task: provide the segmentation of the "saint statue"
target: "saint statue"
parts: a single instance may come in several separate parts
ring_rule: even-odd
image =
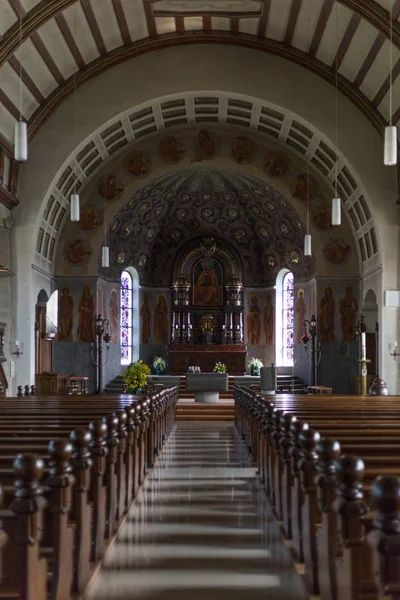
[[[70,294],[70,291],[68,287],[64,287],[59,297],[59,305],[58,309],[59,313],[59,318],[58,335],[57,337],[58,341],[73,341],[73,336],[72,332],[73,326],[73,308],[74,306],[73,299]]]
[[[88,285],[83,285],[81,297],[78,306],[78,327],[77,336],[79,341],[84,342],[94,342],[94,308],[95,308],[93,296]]]
[[[247,327],[248,345],[259,345],[260,343],[261,323],[260,310],[257,296],[251,296],[249,299],[249,307],[247,313]]]
[[[354,341],[355,337],[356,319],[358,307],[357,301],[353,293],[353,289],[351,286],[347,286],[345,290],[345,297],[340,300],[341,327],[342,331],[342,342],[350,342]]]
[[[154,331],[156,339],[156,343],[166,345],[168,342],[168,310],[167,301],[165,295],[159,295],[157,301],[154,317]]]
[[[333,296],[333,291],[331,287],[327,286],[324,291],[324,295],[320,302],[320,333],[322,342],[328,342],[336,340],[335,333],[335,302]]]
[[[272,301],[272,296],[269,294],[266,299],[266,303],[264,311],[264,321],[265,337],[265,341],[266,345],[273,345],[274,341],[275,310]]]
[[[214,261],[210,259],[205,259],[201,264],[203,268],[199,275],[194,287],[194,304],[200,306],[220,306],[222,303],[222,288],[214,268]]]
[[[151,314],[149,304],[148,294],[144,293],[143,299],[143,303],[140,310],[141,320],[141,338],[142,344],[148,344],[150,336],[150,332]]]
[[[295,341],[296,345],[301,343],[301,339],[303,332],[304,326],[304,322],[306,315],[306,311],[307,313],[304,297],[304,290],[299,288],[298,293],[298,298],[296,302],[295,313],[296,311],[296,322]]]

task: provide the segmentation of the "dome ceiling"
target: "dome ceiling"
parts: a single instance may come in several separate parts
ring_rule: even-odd
[[[278,271],[285,266],[293,271],[298,278],[309,278],[314,274],[315,259],[303,256],[303,248],[305,229],[297,212],[281,194],[256,177],[242,174],[234,170],[197,167],[159,178],[136,192],[117,214],[109,228],[108,239],[111,250],[109,276],[117,278],[120,270],[129,265],[135,266],[139,272],[141,285],[170,286],[175,258],[179,250],[192,239],[203,235],[226,239],[243,259],[244,285],[249,286],[260,286],[273,285]]]
[[[30,136],[34,135],[44,120],[74,90],[75,78],[78,86],[108,67],[125,59],[147,51],[177,44],[208,42],[240,44],[273,53],[303,65],[334,84],[336,65],[339,73],[339,89],[352,99],[378,128],[388,119],[389,59],[389,9],[394,17],[393,33],[394,123],[400,118],[399,70],[398,66],[400,35],[400,0],[214,0],[210,2],[200,0],[0,0],[0,79],[0,131],[5,145],[11,146],[14,121],[19,118],[19,79],[22,78],[22,114],[30,123]]]

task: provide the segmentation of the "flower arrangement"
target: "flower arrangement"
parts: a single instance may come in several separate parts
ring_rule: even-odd
[[[248,363],[250,370],[250,372],[252,376],[259,376],[261,367],[263,367],[263,363],[260,359],[256,358],[251,358]]]
[[[213,372],[218,373],[226,373],[227,369],[226,370],[226,365],[220,362],[217,362],[214,367]]]
[[[164,358],[157,356],[153,357],[153,361],[152,365],[157,375],[163,374],[165,371],[166,366],[166,362]]]
[[[151,374],[151,371],[147,364],[142,361],[143,360],[138,360],[127,367],[127,368],[124,374],[124,379],[126,387],[128,393],[137,393],[139,389],[145,385],[147,381],[147,376]]]

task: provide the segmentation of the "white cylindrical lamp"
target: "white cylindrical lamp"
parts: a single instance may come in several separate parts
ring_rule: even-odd
[[[80,218],[80,199],[79,194],[75,193],[73,193],[72,195],[71,193],[70,206],[70,218],[72,222],[79,222]]]
[[[23,162],[27,160],[28,156],[28,148],[27,127],[27,123],[22,121],[18,121],[15,123],[14,134],[14,156],[15,160],[19,162]]]
[[[332,200],[332,225],[335,226],[341,225],[341,201],[339,197],[334,197]]]
[[[104,268],[108,268],[109,266],[109,247],[107,246],[103,246],[102,251],[102,267]]]
[[[361,358],[362,360],[366,360],[366,334],[367,333],[363,332],[361,334]]]
[[[304,256],[311,256],[312,254],[312,245],[311,236],[310,234],[306,234],[304,240]]]
[[[384,146],[384,164],[387,166],[392,166],[397,164],[397,130],[396,126],[390,125],[385,127]]]

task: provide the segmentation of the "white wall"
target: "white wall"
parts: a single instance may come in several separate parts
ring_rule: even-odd
[[[303,117],[330,139],[335,140],[335,98],[332,86],[305,69],[281,58],[245,48],[209,44],[170,48],[146,54],[116,66],[83,86],[76,94],[75,130],[71,127],[73,102],[71,97],[52,114],[30,144],[28,162],[21,167],[19,195],[22,206],[14,212],[17,223],[14,248],[18,248],[15,285],[17,332],[26,334],[27,319],[32,322],[32,301],[37,295],[36,277],[32,273],[31,265],[34,260],[37,226],[46,192],[68,157],[81,142],[104,122],[104,93],[107,93],[107,118],[111,117],[134,106],[166,94],[181,93],[190,90],[219,90],[251,95],[274,103]],[[382,141],[372,126],[350,101],[339,95],[339,147],[359,176],[369,193],[374,205],[374,217],[379,222],[378,241],[384,243],[382,255],[386,279],[391,281],[391,286],[396,288],[398,276],[397,263],[398,236],[393,200],[396,196],[396,182],[393,171],[382,166]],[[27,354],[22,361],[33,377],[33,358],[27,347]]]

